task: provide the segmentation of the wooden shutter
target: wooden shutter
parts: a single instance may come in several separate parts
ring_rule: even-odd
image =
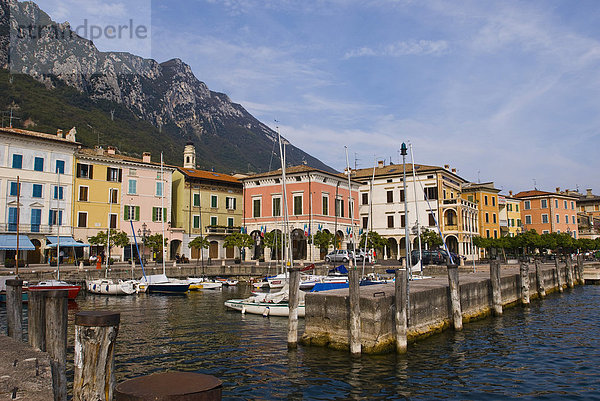
[[[80,174],[80,165],[81,167],[80,163],[77,163],[76,168],[76,176],[78,179],[81,175]]]
[[[163,219],[162,221],[166,222],[169,220],[166,220],[167,208],[163,208],[162,219]]]
[[[106,181],[110,181],[110,176],[111,168],[109,167],[107,167]]]
[[[157,221],[157,212],[158,208],[154,207],[153,206],[152,221],[155,222]]]
[[[122,182],[122,170],[123,169],[119,168],[118,178],[118,182]]]
[[[130,220],[129,209],[130,207],[127,205],[124,206],[124,211],[123,220],[126,220],[124,221]]]
[[[140,209],[140,207],[139,206],[135,206],[135,221],[139,221]]]
[[[89,167],[88,172],[89,170],[89,179],[93,179],[93,165],[90,164]]]

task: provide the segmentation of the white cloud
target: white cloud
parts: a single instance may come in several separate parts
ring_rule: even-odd
[[[359,57],[371,57],[375,56],[382,57],[398,57],[414,55],[428,55],[439,56],[448,53],[449,49],[447,41],[443,40],[432,41],[430,40],[411,40],[407,41],[402,41],[379,47],[375,49],[367,47],[363,47],[345,52],[344,59]]]

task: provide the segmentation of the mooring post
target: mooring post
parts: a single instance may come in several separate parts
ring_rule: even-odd
[[[66,360],[67,336],[68,303],[67,290],[52,290],[46,292],[45,306],[46,324],[46,350],[49,354],[50,358],[54,396],[54,401],[67,401]]]
[[[492,260],[490,264],[490,278],[492,290],[492,303],[495,316],[501,316],[503,313],[503,306],[502,301],[501,288],[500,261],[496,260]]]
[[[23,318],[22,313],[23,309],[22,304],[22,291],[23,281],[19,279],[10,279],[6,281],[6,298],[7,320],[7,332],[8,336],[18,341],[23,341]]]
[[[447,264],[450,298],[454,329],[458,331],[462,330],[462,315],[460,299],[459,275],[458,270],[458,266],[455,264]]]
[[[530,289],[529,270],[529,265],[525,262],[521,262],[520,267],[521,292],[521,298],[522,304],[528,306],[530,303],[530,298],[529,293]]]
[[[561,270],[559,267],[559,262],[558,257],[555,257],[555,272],[557,279],[557,284],[559,292],[561,293],[564,291],[563,288],[563,283],[562,279]]]
[[[573,265],[571,255],[567,255],[566,258],[566,266],[567,280],[567,284],[568,288],[574,288],[573,267]]]
[[[299,292],[300,272],[300,268],[296,267],[288,268],[289,278],[289,293],[288,302],[289,308],[288,331],[288,348],[293,349],[297,347],[298,335],[298,314]]]
[[[120,322],[120,313],[105,311],[86,311],[75,314],[74,376],[73,389],[73,400],[78,401],[92,400],[101,401],[112,401],[116,382],[115,373],[114,350]]]
[[[46,351],[46,346],[45,341],[46,341],[45,296],[46,291],[37,291],[29,290],[28,295],[28,342],[32,347],[41,351]]]
[[[577,258],[577,270],[578,280],[581,285],[585,285],[584,276],[584,266],[583,255],[578,253]]]
[[[361,343],[361,330],[360,307],[360,292],[359,271],[355,268],[351,268],[349,271],[349,295],[350,317],[349,327],[350,331],[350,353],[353,355],[360,355],[362,350]]]
[[[536,280],[538,296],[542,298],[546,296],[545,286],[544,282],[543,275],[539,260],[536,259],[534,263],[535,263]]]
[[[200,401],[214,401],[221,400],[222,396],[222,381],[213,376],[198,373],[170,371],[168,372],[158,373],[127,380],[117,385],[115,392],[115,401],[173,400]]]
[[[396,351],[398,353],[407,353],[407,316],[408,312],[407,310],[406,289],[407,271],[404,269],[395,269],[395,297],[394,302],[395,306],[394,311],[394,315]]]

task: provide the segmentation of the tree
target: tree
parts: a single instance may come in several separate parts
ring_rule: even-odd
[[[317,246],[322,250],[326,250],[332,245],[334,240],[334,236],[332,233],[325,231],[320,231],[313,235],[313,236],[312,240],[315,246]]]
[[[253,238],[248,234],[236,232],[225,237],[223,247],[225,248],[234,247],[238,247],[241,255],[242,251],[242,248],[251,247],[253,246],[254,242]]]
[[[368,240],[365,248],[366,233],[361,235],[359,246],[361,248],[373,249],[381,251],[386,247],[388,243],[387,239],[383,237],[375,231],[370,231],[368,234]]]
[[[164,238],[164,241],[162,234],[158,233],[145,238],[144,243],[145,246],[150,248],[153,252],[160,253],[161,256],[159,260],[162,260],[163,251],[163,247],[167,245],[168,239]]]
[[[201,236],[196,236],[188,245],[189,248],[193,248],[197,250],[205,249],[209,249],[210,243],[205,237]],[[198,264],[198,261],[200,257],[201,252],[198,252],[197,260],[196,264]]]
[[[272,250],[276,250],[277,259],[279,259],[279,255],[281,255],[281,251],[283,248],[283,240],[285,240],[281,238],[281,231],[277,230],[271,232],[267,232],[264,236],[263,241],[261,241],[261,245],[268,248]]]
[[[427,229],[421,234],[421,243],[427,245],[427,249],[435,249],[443,244],[443,240],[437,232]]]
[[[128,237],[126,233],[122,231],[117,232],[115,229],[110,229],[110,247],[115,247],[113,246],[122,247],[128,246],[130,242]],[[100,231],[94,236],[89,238],[88,242],[93,245],[99,246],[98,245],[106,247],[107,243],[107,231]]]

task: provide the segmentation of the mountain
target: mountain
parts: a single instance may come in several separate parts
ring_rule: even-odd
[[[60,122],[55,113],[40,113],[45,104],[30,105],[22,102],[38,102],[37,96],[14,96],[15,77],[21,74],[28,75],[43,85],[49,97],[57,102],[76,109],[82,107],[82,115],[76,117],[78,136],[87,145],[95,145],[101,131],[104,143],[118,146],[120,151],[132,155],[140,154],[151,146],[165,151],[168,163],[180,164],[183,147],[189,141],[195,143],[199,168],[228,172],[262,172],[279,167],[278,156],[273,156],[273,150],[278,154],[277,133],[256,119],[240,105],[232,102],[225,94],[212,91],[192,73],[191,68],[178,58],[161,63],[124,52],[100,52],[92,42],[72,32],[68,23],[56,23],[34,3],[11,0],[0,0],[0,67],[10,70],[9,84],[0,84],[1,96],[13,102],[7,105],[30,111],[19,115],[21,124],[29,123],[41,128],[59,122],[61,129],[71,125],[70,120]],[[329,171],[333,169],[288,142],[286,148],[286,157],[289,165],[305,163],[313,167]],[[19,84],[33,87],[34,85],[21,80]]]

